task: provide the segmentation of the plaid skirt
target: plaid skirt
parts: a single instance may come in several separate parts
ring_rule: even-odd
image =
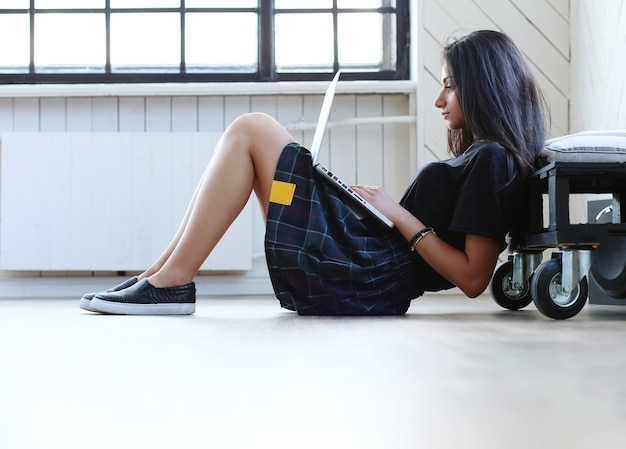
[[[409,245],[397,230],[387,228],[370,216],[360,221],[339,198],[336,191],[314,171],[309,151],[297,144],[293,143],[285,147],[278,163],[272,190],[286,189],[286,194],[270,201],[265,239],[266,258],[273,288],[281,306],[302,315],[397,315],[406,313],[412,299],[423,294],[415,275],[417,268],[410,256]]]

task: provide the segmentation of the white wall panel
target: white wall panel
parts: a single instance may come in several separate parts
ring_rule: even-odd
[[[93,99],[89,98],[66,98],[66,131],[81,132],[87,132],[92,131],[93,123],[93,110],[92,112]]]
[[[97,132],[111,132],[122,131],[119,127],[119,99],[114,97],[97,97],[92,99],[92,131]]]
[[[56,131],[58,132],[66,130],[66,102],[65,98],[42,98],[40,101],[40,131],[52,132]]]
[[[309,121],[316,120],[319,113],[319,107],[314,119],[312,116],[304,116],[302,96],[280,96],[275,98],[276,104],[276,113],[274,116],[279,122],[285,124],[296,123],[300,121]],[[306,140],[302,131],[298,130],[290,130],[292,135],[296,141],[309,148],[312,138]]]
[[[200,133],[4,133],[0,179],[0,270],[139,271],[149,266],[167,246],[182,218],[188,202],[220,135]],[[251,214],[247,206],[203,266],[203,270],[248,270],[251,265]]]
[[[384,164],[385,154],[381,150],[383,147],[383,124],[368,124],[356,126],[356,183],[368,185],[383,185],[384,181]],[[379,117],[383,115],[383,109],[382,96],[378,95],[365,95],[356,97],[356,116],[360,118],[363,117]]]
[[[209,97],[202,97],[198,99],[198,131],[203,132],[222,132],[225,128],[225,114],[224,97],[218,96],[213,96]]]
[[[171,103],[171,130],[175,132],[194,132],[198,130],[198,101],[197,97],[173,97]]]
[[[579,131],[593,129],[622,128],[626,127],[626,0],[606,0],[601,2],[586,0],[574,0],[572,4],[572,23],[577,31],[572,33],[572,131]]]
[[[146,117],[145,130],[148,132],[168,132],[172,130],[172,102],[171,97],[146,97]]]
[[[431,101],[429,105],[423,106],[425,109],[423,116],[424,123],[422,128],[424,135],[426,150],[424,153],[426,159],[418,162],[422,165],[432,161],[444,159],[448,157],[447,146],[447,128],[439,110],[432,105],[435,97],[441,88],[440,75],[436,78],[429,76],[424,76],[423,82],[422,91],[427,93]]]
[[[509,1],[495,0],[475,0],[478,6],[498,25],[499,29],[508,34],[520,47],[537,70],[545,74],[548,79],[553,80],[565,93],[569,92],[569,52],[565,47],[562,53],[555,48],[554,44],[543,31],[538,28],[538,24],[532,22],[532,18],[525,15]],[[528,2],[529,10],[535,9],[544,2],[536,1]],[[566,33],[568,29],[564,27],[562,32]]]
[[[116,144],[109,145],[108,156],[112,161],[116,161],[115,168],[106,174],[100,171],[98,175],[92,177],[93,182],[89,184],[90,196],[94,195],[93,189],[108,191],[110,200],[103,203],[101,214],[104,220],[112,214],[120,218],[111,229],[108,243],[111,249],[104,253],[110,255],[109,264],[113,267],[122,267],[126,260],[134,263],[133,254],[137,252],[134,231],[136,223],[132,219],[136,202],[143,202],[147,199],[135,198],[136,192],[131,188],[134,177],[133,153],[135,149],[132,133],[116,135],[112,133],[111,139],[117,137]],[[75,151],[82,151],[84,159],[90,159],[88,150],[94,139],[102,135],[97,133],[80,135],[75,137]],[[80,235],[88,246],[93,238]],[[85,139],[85,143],[81,149],[78,143],[80,139]],[[82,199],[86,204],[90,203],[89,197]],[[89,206],[77,207],[79,215],[82,209]],[[80,254],[80,248],[77,248],[77,258]],[[102,189],[108,184],[109,189]],[[94,245],[102,245],[101,241]]]
[[[245,96],[227,97],[224,98],[224,125],[226,126],[242,114],[250,112],[250,96]]]
[[[13,131],[22,131],[26,132],[31,131],[39,131],[40,127],[39,114],[39,98],[15,98],[13,101]]]
[[[570,49],[569,34],[569,25],[567,11],[567,2],[565,2],[564,15],[552,5],[550,1],[542,1],[512,0],[512,5],[519,10],[522,15],[528,19],[529,23],[533,24],[536,28],[554,47],[565,59],[569,58]]]
[[[396,200],[400,200],[401,196],[404,192],[414,174],[414,150],[411,144],[411,125],[405,124],[383,124],[382,148],[384,155],[382,159],[383,169],[383,180],[382,184],[385,188]],[[405,114],[409,109],[409,98],[406,96],[395,96],[391,97],[383,97],[382,102],[382,116],[400,116]]]
[[[13,104],[14,100],[10,98],[0,98],[0,130],[11,131],[13,130],[14,114],[13,108]]]
[[[277,98],[273,96],[255,96],[251,98],[250,106],[250,110],[256,112],[265,113],[273,117],[277,117],[279,107]]]
[[[570,10],[570,0],[548,0],[548,2],[554,9],[560,15],[567,20],[569,18]]]
[[[120,97],[118,100],[118,112],[119,116],[118,123],[118,128],[119,132],[141,132],[145,131],[146,118],[146,99],[143,97]]]
[[[428,0],[427,5],[425,21],[425,26],[439,43],[445,42],[451,35],[458,34],[463,34],[469,31],[477,29],[496,29],[498,24],[489,17],[482,8],[477,5],[474,1],[456,0],[445,1],[435,0]],[[433,14],[433,20],[429,14]]]

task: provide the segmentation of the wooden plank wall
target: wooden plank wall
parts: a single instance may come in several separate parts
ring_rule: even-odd
[[[418,95],[421,99],[418,103],[419,127],[423,132],[418,134],[418,158],[422,163],[447,157],[445,134],[445,126],[438,111],[431,104],[439,89],[441,71],[440,54],[441,45],[451,36],[479,29],[492,29],[504,32],[513,38],[529,60],[537,76],[551,111],[551,136],[565,134],[569,131],[570,70],[569,23],[569,0],[417,0],[418,34]]]
[[[294,125],[293,136],[306,146],[312,139],[312,131],[297,131],[300,123],[315,123],[321,106],[322,95],[286,95],[282,96],[252,95],[232,96],[206,96],[88,97],[84,98],[64,97],[0,98],[0,132],[222,132],[229,123],[241,114],[249,112],[267,112],[287,126]],[[330,131],[324,145],[322,157],[331,166],[340,166],[346,181],[384,184],[397,197],[410,178],[409,170],[398,174],[394,168],[407,166],[404,162],[396,163],[387,159],[408,158],[410,126],[405,124],[367,125],[339,127]],[[337,95],[330,120],[337,121],[349,118],[409,114],[409,95],[395,94],[374,94],[370,95]]]

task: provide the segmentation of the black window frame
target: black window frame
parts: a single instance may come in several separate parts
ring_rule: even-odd
[[[288,81],[313,81],[328,80],[330,75],[339,69],[337,42],[337,18],[339,13],[354,12],[394,13],[396,20],[396,69],[375,71],[342,71],[342,80],[409,80],[410,52],[410,19],[409,0],[396,0],[396,7],[364,8],[338,8],[335,0],[331,8],[299,9],[274,9],[274,0],[259,0],[257,8],[187,8],[183,0],[180,7],[160,8],[110,8],[110,0],[105,0],[105,8],[44,8],[35,8],[35,0],[31,0],[29,9],[0,9],[0,13],[9,14],[28,13],[30,22],[30,49],[28,73],[0,73],[0,84],[79,84],[102,83],[180,83],[203,82],[265,82]],[[259,40],[257,72],[247,73],[210,73],[186,72],[184,57],[185,53],[185,13],[212,12],[253,12],[259,15]],[[101,13],[105,12],[106,28],[106,63],[104,72],[96,73],[64,73],[36,72],[34,61],[35,14],[60,13]],[[180,13],[181,23],[181,61],[179,73],[165,72],[115,72],[111,70],[110,55],[110,21],[111,13],[126,13],[169,12]],[[309,72],[277,72],[274,62],[273,25],[275,15],[285,13],[309,13],[332,12],[335,41],[333,70]]]

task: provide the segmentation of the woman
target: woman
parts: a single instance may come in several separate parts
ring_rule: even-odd
[[[442,88],[434,102],[447,123],[449,148],[454,158],[425,166],[417,175],[398,205],[381,187],[354,186],[355,190],[392,220],[396,229],[387,229],[371,219],[358,220],[313,171],[308,151],[298,145],[282,126],[265,114],[246,114],[235,120],[225,131],[191,201],[178,232],[166,250],[148,270],[107,292],[83,296],[81,308],[106,313],[133,314],[189,314],[195,312],[195,274],[255,190],[266,220],[266,255],[273,287],[282,306],[302,314],[363,315],[404,314],[412,300],[425,292],[457,287],[469,297],[476,297],[486,289],[512,223],[513,209],[521,182],[531,169],[544,141],[544,120],[538,87],[522,54],[506,35],[493,31],[477,31],[450,43],[443,49]],[[270,201],[274,180],[296,185],[291,206]]]

